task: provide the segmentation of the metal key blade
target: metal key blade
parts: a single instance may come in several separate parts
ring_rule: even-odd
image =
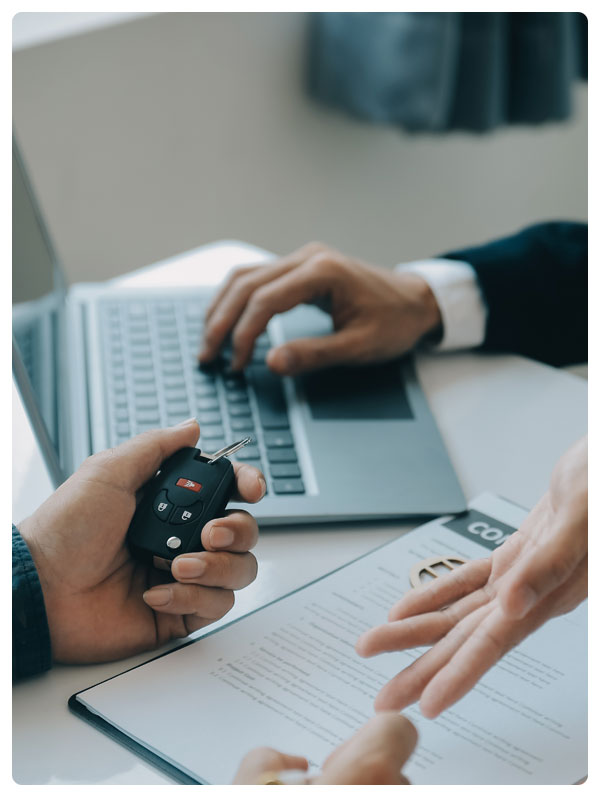
[[[211,455],[203,455],[211,458],[210,464],[212,464],[221,458],[232,454],[254,441],[252,437],[247,437],[243,439],[228,445]]]

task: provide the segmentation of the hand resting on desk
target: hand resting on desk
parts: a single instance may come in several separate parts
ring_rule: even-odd
[[[424,716],[433,718],[462,697],[507,652],[549,619],[571,611],[587,596],[587,438],[583,438],[565,453],[554,468],[549,489],[516,532],[488,558],[471,562],[421,588],[408,593],[390,610],[388,623],[368,631],[359,638],[356,649],[363,656],[427,645],[433,646],[383,687],[376,699],[375,709],[401,709],[419,699]]]
[[[416,747],[417,732],[413,724],[406,718],[394,712],[385,712],[374,717],[349,739],[333,751],[324,763],[318,775],[300,780],[300,783],[328,785],[405,785],[409,783],[402,773],[402,768]],[[276,777],[287,770],[308,770],[308,761],[300,756],[285,754],[269,748],[259,748],[249,753],[242,762],[234,780],[234,784],[256,784],[265,781],[265,776]]]
[[[122,445],[90,457],[33,515],[18,525],[31,553],[42,585],[54,661],[84,663],[114,660],[159,646],[174,638],[183,637],[225,615],[234,604],[234,592],[255,580],[257,562],[249,551],[258,541],[257,521],[245,511],[230,511],[226,517],[208,522],[201,533],[205,552],[181,555],[173,561],[172,576],[133,560],[125,543],[126,533],[136,506],[136,492],[155,473],[163,460],[184,446],[195,446],[200,430],[194,418],[176,427],[143,433]],[[253,467],[236,463],[237,489],[235,500],[257,502],[265,492],[264,477]]]

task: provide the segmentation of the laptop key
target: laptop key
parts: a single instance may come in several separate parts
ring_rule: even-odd
[[[202,425],[201,428],[201,438],[208,439],[220,438],[224,438],[224,430],[222,425]],[[219,450],[217,447],[215,450]]]
[[[233,404],[228,407],[228,410],[230,417],[240,417],[251,416],[252,412],[249,403],[240,403],[238,404]]]
[[[285,479],[300,477],[301,473],[299,466],[295,463],[282,463],[278,464],[270,464],[270,474],[272,478],[287,478]]]
[[[246,390],[241,390],[227,390],[226,395],[227,400],[229,403],[248,402],[248,394]]]
[[[199,398],[197,401],[197,406],[200,411],[204,411],[219,410],[219,400],[215,397],[206,397],[204,398]]]
[[[130,433],[130,427],[128,423],[118,423],[115,428],[115,433],[119,436],[129,437]]]
[[[160,425],[160,416],[158,411],[144,410],[136,413],[135,420],[137,425],[142,424],[149,424],[154,427]]]
[[[149,396],[136,396],[135,403],[137,409],[142,410],[154,410],[158,411],[159,406],[157,397],[154,394]]]
[[[243,374],[231,374],[224,378],[224,384],[227,390],[231,390],[229,389],[235,390],[244,387],[246,383],[246,380]]]
[[[283,479],[275,478],[272,480],[274,492],[277,494],[303,494],[305,490],[303,482],[301,479]]]
[[[265,431],[264,436],[265,445],[269,448],[280,448],[293,446],[294,444],[293,438],[290,432],[286,430],[280,430],[278,431]]]
[[[134,395],[141,398],[152,397],[156,398],[157,394],[157,390],[154,381],[146,383],[138,384],[134,384]]]
[[[231,418],[230,421],[231,428],[233,431],[254,432],[254,423],[252,418],[245,418]]]
[[[114,413],[115,420],[121,422],[125,422],[129,421],[129,411],[125,408],[121,407],[116,409]]]
[[[275,448],[267,450],[267,456],[270,463],[292,463],[297,462],[297,456],[295,450],[292,448]]]
[[[217,390],[215,385],[211,384],[196,384],[195,387],[195,394],[197,398],[210,397],[217,397]]]
[[[182,401],[187,401],[187,391],[183,388],[179,388],[177,389],[165,389],[164,393],[167,403],[171,402]]]
[[[174,389],[185,389],[185,382],[182,375],[176,376],[165,377],[163,383],[165,388]]]
[[[281,378],[272,373],[266,366],[250,366],[247,370],[256,394],[260,420],[264,429],[289,429],[289,424],[287,413],[287,405],[284,394]]]
[[[207,438],[205,445],[202,445],[202,440],[206,437],[201,431],[200,440],[201,442],[199,447],[204,451],[211,454],[225,447],[225,439],[217,437],[218,438]]]
[[[209,425],[214,424],[221,424],[222,418],[221,414],[218,412],[210,412],[204,411],[198,413],[198,419],[201,424],[205,424]]]
[[[146,306],[142,303],[130,303],[128,306],[128,314],[130,318],[146,318]]]
[[[175,402],[169,402],[167,405],[167,412],[170,414],[183,414],[188,413],[189,415],[190,410],[189,405],[187,401],[177,401]]]
[[[235,456],[239,461],[256,460],[260,459],[260,453],[258,447],[254,445],[249,445],[244,448],[239,450],[235,455]]]
[[[167,418],[166,423],[167,426],[173,426],[178,424],[184,421],[189,417],[189,413],[183,413],[179,414],[167,414]]]

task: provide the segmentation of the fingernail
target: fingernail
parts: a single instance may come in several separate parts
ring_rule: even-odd
[[[176,425],[174,428],[177,428],[185,426],[190,425],[193,423],[198,424],[196,417],[191,417]]]
[[[191,557],[178,559],[173,565],[176,571],[176,576],[183,578],[196,578],[204,574],[206,567],[206,562],[201,559]]]
[[[171,590],[168,588],[162,587],[160,588],[150,590],[143,593],[143,598],[146,603],[153,607],[165,606],[171,601]]]
[[[262,498],[265,494],[267,490],[267,486],[266,481],[263,475],[262,474],[258,474],[257,478],[260,486],[261,488],[261,493],[260,498]]]
[[[210,541],[212,546],[216,548],[223,548],[231,545],[234,540],[234,534],[232,530],[226,527],[220,526],[213,526],[210,533]]]

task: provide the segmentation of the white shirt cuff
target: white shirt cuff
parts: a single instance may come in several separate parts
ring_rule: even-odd
[[[438,350],[447,350],[477,347],[483,343],[487,319],[487,307],[477,280],[476,274],[470,263],[440,258],[418,261],[396,265],[396,270],[416,273],[426,280],[436,299],[440,310],[443,326],[443,338],[434,348]]]

